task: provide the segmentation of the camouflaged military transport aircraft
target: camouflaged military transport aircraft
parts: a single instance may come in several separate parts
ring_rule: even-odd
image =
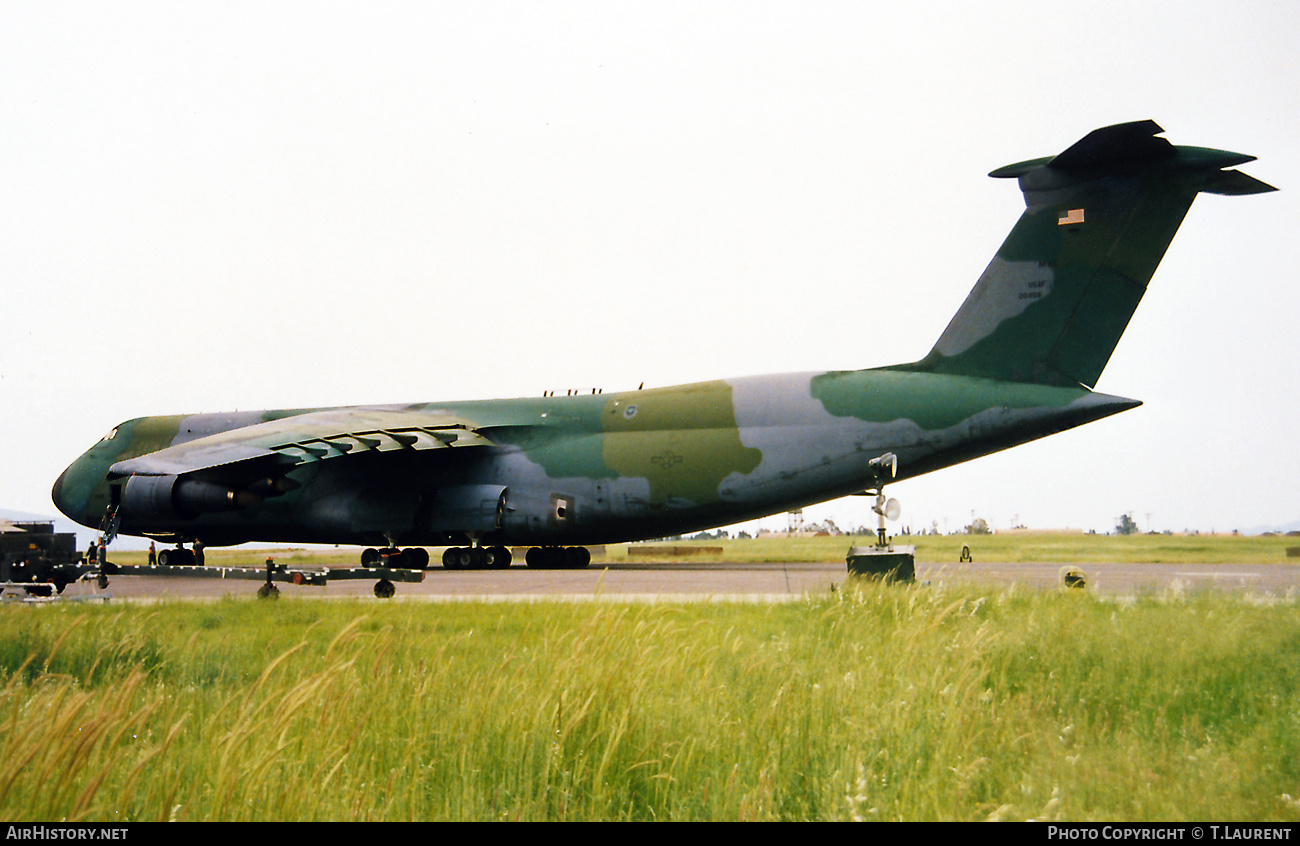
[[[1255,157],[1211,149],[1171,145],[1153,121],[1097,129],[1059,155],[1001,167],[990,176],[1018,179],[1028,208],[928,355],[919,361],[874,369],[751,377],[621,393],[479,401],[145,417],[122,423],[62,473],[51,492],[60,511],[83,525],[180,544],[228,545],[251,541],[369,545],[361,563],[423,569],[430,558],[422,547],[451,545],[442,561],[446,567],[502,567],[511,564],[507,546],[530,546],[529,566],[587,566],[586,545],[668,536],[756,518],[880,487],[1093,421],[1141,404],[1091,391],[1196,194],[1255,194],[1276,189],[1231,168]],[[193,553],[178,545],[171,562],[191,562]]]

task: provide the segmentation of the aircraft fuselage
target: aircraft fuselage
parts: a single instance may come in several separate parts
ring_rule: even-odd
[[[778,513],[924,473],[1091,421],[1139,404],[1086,390],[882,369],[754,377],[620,393],[384,407],[394,413],[418,408],[465,420],[492,443],[474,448],[353,450],[295,466],[285,474],[293,489],[237,503],[223,492],[242,493],[248,487],[223,481],[220,467],[207,471],[208,491],[178,491],[169,479],[164,501],[131,498],[127,479],[112,479],[110,469],[119,462],[263,423],[324,411],[312,409],[141,418],[121,424],[60,476],[53,495],[60,510],[82,524],[95,525],[112,504],[119,507],[121,533],[221,545],[253,541],[434,545],[474,542],[507,545],[593,544],[668,536]],[[884,478],[869,463],[888,452],[897,456],[897,475]]]

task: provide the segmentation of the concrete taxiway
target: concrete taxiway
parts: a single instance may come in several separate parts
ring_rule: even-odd
[[[518,565],[505,570],[474,571],[430,569],[422,582],[395,584],[397,599],[463,599],[486,598],[498,601],[544,598],[634,598],[671,600],[776,600],[797,598],[806,594],[824,594],[843,585],[849,577],[845,563],[690,563],[598,563],[585,570],[534,570]],[[1292,599],[1300,595],[1300,566],[1227,564],[1129,564],[1097,563],[1067,566],[1084,573],[1089,589],[1106,596],[1203,590],[1229,591],[1273,599]],[[90,584],[74,584],[65,591],[65,597],[129,599],[253,598],[258,582],[147,576],[114,576],[105,590]],[[1063,564],[978,562],[957,564],[917,562],[917,583],[973,583],[995,587],[1016,585],[1031,589],[1058,589]],[[332,581],[322,587],[279,584],[282,598],[373,597],[373,581]]]

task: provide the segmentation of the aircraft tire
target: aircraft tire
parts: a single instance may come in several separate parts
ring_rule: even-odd
[[[510,567],[512,563],[512,556],[509,550],[505,547],[492,547],[493,560],[492,567],[495,569],[506,569]]]
[[[386,599],[391,598],[395,593],[395,588],[391,581],[384,579],[379,579],[374,586],[374,593],[377,598]]]
[[[476,569],[480,566],[478,557],[473,549],[465,547],[450,548],[447,554],[444,554],[444,566],[453,569]]]
[[[159,566],[194,566],[194,557],[192,552],[183,548],[165,549],[159,551],[157,558]]]
[[[369,568],[375,566],[380,562],[381,556],[380,552],[374,548],[367,548],[361,553],[360,560],[361,566]]]
[[[429,566],[430,559],[427,549],[417,547],[405,550],[403,554],[403,558],[406,564],[410,569],[427,570]]]

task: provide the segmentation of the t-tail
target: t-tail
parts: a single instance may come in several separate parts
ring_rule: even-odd
[[[1018,163],[991,172],[990,177],[1018,178],[1027,208],[930,353],[923,360],[897,368],[1044,385],[1094,387],[1165,252],[1198,192],[1232,195],[1262,193],[1277,189],[1230,168],[1254,160],[1253,156],[1205,148],[1175,146],[1158,136],[1164,130],[1150,120],[1097,129],[1057,156]]]

